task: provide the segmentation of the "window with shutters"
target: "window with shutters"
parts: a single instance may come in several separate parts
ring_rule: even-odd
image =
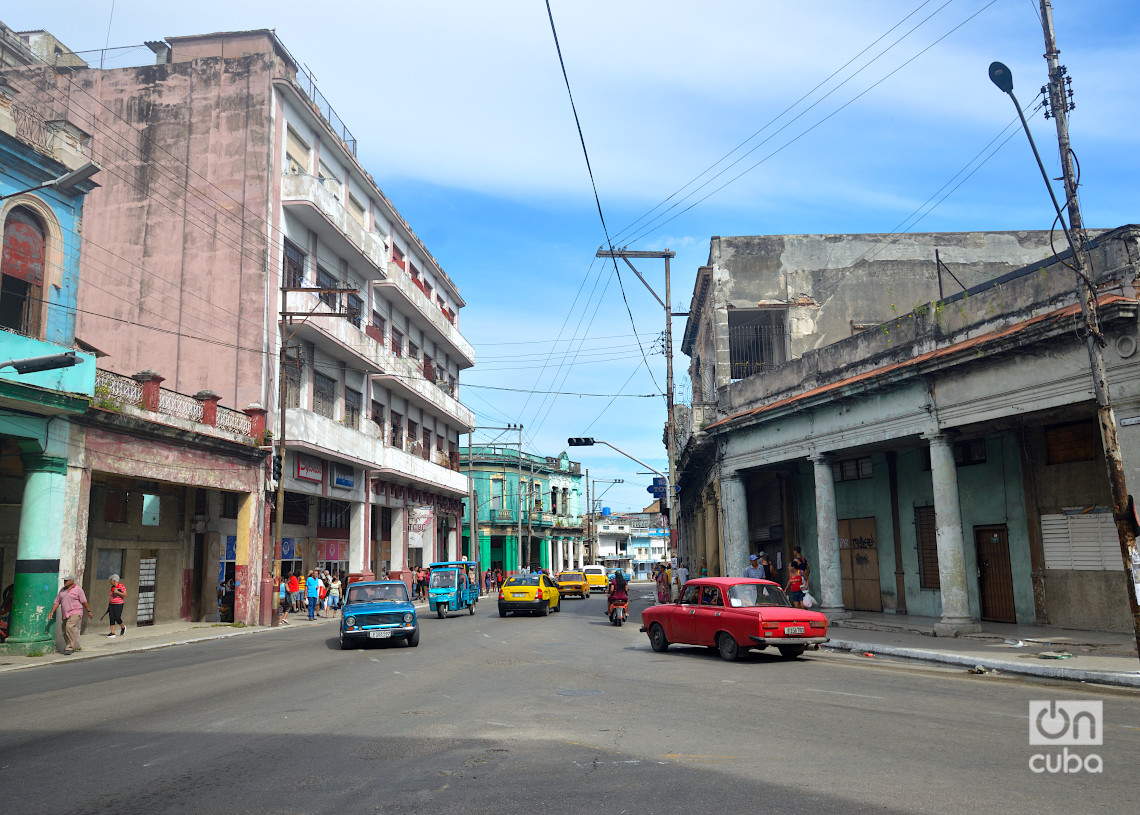
[[[420,352],[419,346],[414,342],[409,339],[408,344],[408,356],[413,359],[418,359]]]
[[[924,589],[940,589],[940,582],[938,561],[935,511],[933,507],[915,507],[915,524],[919,563],[920,587]]]
[[[318,499],[318,526],[328,528],[349,529],[350,505],[346,502],[322,497]]]
[[[308,525],[310,501],[307,495],[298,493],[286,492],[283,510],[283,520],[284,524]]]
[[[413,420],[409,419],[407,423],[407,432],[408,452],[415,452],[414,449],[418,442],[419,434],[419,424]]]
[[[373,310],[372,315],[372,325],[376,330],[373,337],[383,346],[386,331],[386,320],[379,311]]]
[[[0,264],[0,326],[25,335],[35,337],[39,335],[42,296],[47,254],[46,230],[38,218],[26,207],[14,207],[4,220],[2,257]]]
[[[381,440],[384,440],[385,416],[385,408],[383,404],[377,401],[373,400],[371,404],[370,419],[381,430]]]
[[[238,499],[239,497],[237,493],[223,492],[222,496],[221,517],[225,519],[236,519],[238,515]]]
[[[317,270],[317,287],[323,289],[334,289],[339,288],[339,283],[336,277],[318,265]],[[339,298],[336,292],[328,291],[323,292],[319,295],[320,301],[335,311],[339,308]]]
[[[391,350],[393,354],[398,357],[402,357],[404,354],[404,340],[403,335],[398,329],[393,326],[391,333]]]
[[[286,362],[283,368],[283,373],[285,381],[285,399],[284,404],[286,408],[299,408],[301,403],[301,377],[299,367],[296,363]]]
[[[390,421],[391,432],[391,445],[397,447],[402,447],[403,443],[403,416],[394,410],[390,411],[391,423]]]
[[[303,288],[304,282],[305,253],[292,242],[285,240],[284,245],[283,276],[286,288]]]
[[[346,309],[347,315],[346,319],[355,326],[359,328],[361,325],[363,308],[364,304],[362,298],[355,294],[348,294],[347,297]]]
[[[346,388],[345,393],[345,415],[343,423],[348,426],[354,429],[359,429],[359,423],[362,410],[362,404],[363,398],[361,393],[350,388]]]
[[[317,372],[313,373],[314,405],[313,410],[317,414],[331,419],[335,418],[336,396],[336,380]]]
[[[873,474],[871,457],[862,457],[864,458],[848,459],[833,463],[833,473],[834,481],[838,482],[872,478]]]
[[[1095,422],[1085,421],[1054,426],[1045,428],[1045,439],[1048,465],[1052,465],[1096,460],[1100,449],[1099,431]]]
[[[309,145],[291,126],[287,126],[286,139],[286,172],[290,174],[310,174],[311,150]]]
[[[421,455],[426,460],[430,460],[431,452],[432,433],[431,430],[425,427],[422,431],[422,436]]]

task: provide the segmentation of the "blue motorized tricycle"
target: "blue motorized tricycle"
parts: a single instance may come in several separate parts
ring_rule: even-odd
[[[477,564],[466,561],[448,561],[429,564],[428,598],[430,610],[436,612],[439,618],[445,618],[451,611],[467,609],[472,616],[479,598],[479,588]]]

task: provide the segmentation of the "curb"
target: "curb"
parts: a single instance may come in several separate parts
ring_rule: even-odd
[[[1050,679],[1086,682],[1140,689],[1140,672],[1119,672],[1076,669],[1050,665],[1025,664],[984,657],[975,657],[921,649],[870,644],[832,638],[829,642],[821,645],[823,649],[844,652],[871,652],[878,656],[895,657],[969,668],[981,666],[1004,673]]]

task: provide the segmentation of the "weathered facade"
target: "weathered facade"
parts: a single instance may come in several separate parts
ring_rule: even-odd
[[[282,560],[287,570],[327,567],[366,575],[384,569],[399,577],[416,564],[456,554],[461,498],[468,488],[456,458],[460,436],[473,424],[473,415],[458,399],[458,375],[474,363],[474,350],[458,330],[458,313],[464,304],[458,289],[356,158],[357,141],[272,32],[265,30],[174,38],[152,44],[158,64],[135,68],[58,70],[42,65],[9,70],[10,82],[28,89],[43,111],[75,110],[107,175],[85,223],[79,335],[108,354],[100,363],[121,376],[159,370],[173,393],[212,390],[224,406],[269,410],[263,445],[283,453],[284,508]],[[255,571],[262,590],[262,621],[267,620],[273,559],[273,516],[260,497],[250,510],[262,527]],[[229,552],[210,548],[224,578]],[[421,517],[431,514],[430,528],[419,529]]]
[[[555,573],[584,565],[583,501],[581,464],[570,461],[565,451],[556,457],[540,457],[500,445],[485,445],[461,449],[459,455],[462,467],[471,469],[477,513],[475,524],[477,539],[471,535],[470,498],[465,515],[463,553],[471,560],[478,560],[481,568],[501,569],[508,574],[523,568],[548,569]],[[477,541],[477,548],[472,551],[471,540]]]
[[[715,255],[699,277],[684,348],[693,358],[694,402],[681,459],[681,520],[695,565],[705,560],[711,572],[740,574],[749,553],[765,549],[784,570],[794,545],[801,545],[813,566],[811,588],[833,616],[852,609],[941,617],[942,632],[966,631],[987,620],[1129,630],[1129,574],[1124,571],[1117,541],[1073,274],[1053,257],[1001,274],[1000,260],[988,282],[954,271],[963,282],[979,284],[939,300],[935,277],[927,274],[927,303],[911,277],[905,285],[871,263],[860,297],[817,297],[817,316],[786,322],[785,357],[739,379],[719,374],[741,355],[715,326],[727,327],[742,284],[757,292],[764,283],[725,282],[740,271],[718,269]],[[1112,390],[1126,466],[1132,474],[1140,460],[1140,438],[1131,419],[1139,414],[1135,277],[1140,268],[1140,231],[1132,225],[1097,235],[1091,248]],[[908,291],[907,313],[873,323],[867,300],[876,291]],[[698,351],[717,365],[702,385]],[[1140,579],[1140,563],[1128,567]]]
[[[0,502],[0,632],[10,650],[29,653],[52,648],[52,632],[47,616],[62,575],[83,565],[75,549],[80,530],[76,510],[81,500],[83,432],[73,421],[86,410],[94,389],[95,361],[91,354],[76,353],[77,365],[28,370],[11,363],[74,352],[79,243],[85,195],[95,184],[91,181],[50,186],[89,162],[89,137],[64,115],[48,121],[27,104],[18,89],[0,82],[0,223],[3,229],[3,252],[0,261]],[[12,41],[9,30],[0,28],[0,41],[5,62],[28,58],[19,40]]]

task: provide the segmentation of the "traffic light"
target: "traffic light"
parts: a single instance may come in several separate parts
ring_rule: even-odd
[[[282,458],[279,454],[272,457],[272,477],[275,482],[279,482],[282,476]]]
[[[573,447],[580,446],[592,446],[595,444],[595,440],[590,437],[572,437],[567,440],[569,446]]]

